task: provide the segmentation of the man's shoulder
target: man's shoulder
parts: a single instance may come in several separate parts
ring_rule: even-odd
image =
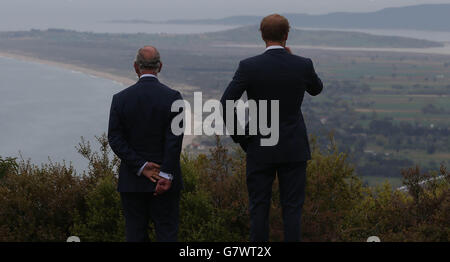
[[[180,92],[158,81],[154,81],[156,82],[138,82],[122,90],[115,94],[113,95],[116,97],[123,97],[136,92],[140,89],[148,91],[158,91],[168,95],[169,96],[175,96],[179,94]]]
[[[291,54],[291,58],[292,56],[294,60],[295,58],[298,62],[307,63],[307,64],[311,63],[311,59],[306,57],[301,56],[299,55]]]
[[[113,97],[117,99],[122,97],[127,95],[125,94],[129,93],[132,89],[134,89],[137,84],[138,83],[134,84],[114,94]]]
[[[139,82],[138,82],[134,84],[126,88],[125,88],[118,92],[113,95],[113,100],[119,100],[123,99],[129,95],[130,94],[134,92],[138,88],[139,84]]]
[[[265,53],[254,56],[246,58],[240,61],[240,64],[243,65],[250,65],[256,63],[257,63],[262,59],[264,59],[264,54]]]
[[[246,67],[250,67],[253,65],[260,66],[265,60],[276,59],[275,57],[270,55],[266,52],[264,52],[264,53],[244,59],[240,61],[240,65]],[[296,63],[300,63],[307,64],[311,63],[311,59],[309,58],[293,54],[287,53],[288,52],[284,53],[283,54],[286,60],[291,61]]]
[[[172,98],[175,99],[179,97],[181,97],[181,95],[179,91],[172,88],[168,86],[167,85],[160,82],[158,82],[158,84],[160,88],[167,96]]]

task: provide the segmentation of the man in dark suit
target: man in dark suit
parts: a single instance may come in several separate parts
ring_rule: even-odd
[[[272,190],[272,184],[277,174],[279,182],[285,241],[300,241],[301,232],[300,228],[302,207],[305,199],[305,189],[307,161],[311,159],[307,133],[301,109],[305,91],[314,96],[318,95],[323,89],[322,83],[315,71],[311,60],[292,54],[286,43],[290,26],[288,20],[282,16],[275,14],[266,17],[261,21],[260,30],[267,47],[263,54],[241,61],[232,81],[227,88],[221,100],[225,121],[228,119],[226,101],[237,101],[245,91],[249,100],[256,101],[259,108],[260,101],[279,101],[279,112],[275,112],[279,119],[279,136],[278,143],[273,146],[262,146],[260,141],[268,136],[262,135],[259,127],[256,135],[238,135],[231,130],[233,142],[239,143],[247,154],[247,185],[249,196],[249,207],[251,223],[250,234],[251,241],[269,241],[269,213]],[[268,106],[269,116],[273,113]],[[274,119],[267,119],[269,124]],[[234,119],[238,119],[235,111]]]
[[[183,184],[180,167],[180,157],[183,135],[175,135],[171,129],[172,119],[180,113],[171,111],[172,102],[183,99],[179,92],[171,89],[158,81],[157,75],[161,70],[162,66],[159,53],[154,47],[148,46],[140,49],[137,55],[134,67],[139,79],[137,83],[113,96],[110,114],[108,137],[110,146],[114,152],[121,160],[119,175],[118,191],[120,192],[126,224],[126,239],[130,242],[141,242],[149,240],[148,235],[149,220],[153,221],[158,241],[177,241],[180,193]]]

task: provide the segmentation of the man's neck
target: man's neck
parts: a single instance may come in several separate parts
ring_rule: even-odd
[[[277,42],[267,41],[266,44],[266,48],[272,46],[280,46],[285,47],[285,42]]]
[[[143,71],[137,76],[140,78],[145,75],[151,75],[157,77],[157,73],[153,71]]]

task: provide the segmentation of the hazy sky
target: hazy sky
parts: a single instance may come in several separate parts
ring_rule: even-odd
[[[38,22],[65,19],[73,21],[87,19],[91,20],[120,19],[126,19],[135,18],[153,20],[161,20],[179,18],[204,18],[223,17],[233,15],[249,14],[262,15],[275,12],[308,13],[314,14],[341,11],[372,11],[387,7],[435,3],[450,3],[450,0],[328,0],[161,0],[157,1],[151,0],[0,0],[0,23],[29,20]]]
[[[127,33],[142,32],[152,33],[150,26],[141,25],[107,24],[103,21],[119,19],[140,19],[158,21],[174,19],[219,18],[236,15],[257,15],[261,16],[273,13],[299,13],[320,14],[339,11],[354,12],[362,12],[373,11],[389,7],[436,3],[450,3],[450,0],[161,0],[157,1],[153,0],[0,0],[0,31],[15,31],[20,30],[58,28],[97,32],[123,32]],[[156,27],[154,32],[180,33],[180,32]],[[181,31],[181,33],[193,33]]]

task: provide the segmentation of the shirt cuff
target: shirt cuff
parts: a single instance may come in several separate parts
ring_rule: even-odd
[[[161,173],[160,171],[159,176],[169,180],[173,180],[173,175],[162,172]]]
[[[141,167],[136,175],[138,176],[142,176],[141,175],[144,169],[148,162],[144,162],[146,163]]]

